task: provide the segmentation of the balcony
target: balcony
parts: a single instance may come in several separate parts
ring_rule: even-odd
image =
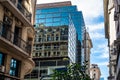
[[[14,48],[15,50],[14,45],[21,49],[25,52],[30,54],[31,52],[31,44],[29,44],[23,40],[20,36],[17,35],[9,29],[5,28],[5,25],[3,28],[3,24],[7,24],[5,23],[0,23],[0,39],[1,43],[3,41],[3,43],[5,43],[7,47],[8,48],[7,44],[8,46],[9,44],[12,45],[13,44],[12,48],[13,46],[13,50]],[[2,40],[2,39],[3,39],[4,40]],[[11,48],[11,47],[10,46],[10,48]]]
[[[68,49],[68,45],[61,45],[60,48],[60,50],[67,50]]]
[[[27,11],[22,5],[23,4],[18,3],[17,7],[24,16],[31,22],[31,18],[32,14]]]
[[[31,20],[31,16],[32,16],[30,12],[29,12],[24,8],[22,4],[18,3],[17,4],[17,0],[0,0],[0,3],[4,6],[11,12],[12,12],[12,14],[16,17],[23,23],[24,23],[24,25],[28,27],[32,27]]]

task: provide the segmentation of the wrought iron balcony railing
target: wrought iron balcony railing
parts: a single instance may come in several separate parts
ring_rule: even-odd
[[[2,25],[4,24],[8,25],[5,23],[0,22],[0,37],[1,37],[12,43],[23,50],[28,53],[31,53],[31,44],[29,44],[25,41],[19,36],[17,35],[9,29],[5,28],[7,26]]]
[[[27,12],[29,11],[25,9],[21,3],[17,3],[17,1],[15,0],[10,0],[19,10],[31,23],[31,18],[32,14],[29,12]]]

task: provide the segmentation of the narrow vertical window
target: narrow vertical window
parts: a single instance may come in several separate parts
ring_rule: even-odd
[[[4,55],[1,51],[0,53],[0,66],[3,65],[4,65]]]
[[[18,77],[18,74],[20,63],[21,62],[17,60],[12,58],[11,61],[10,68],[10,72],[8,73],[12,76],[14,76]]]

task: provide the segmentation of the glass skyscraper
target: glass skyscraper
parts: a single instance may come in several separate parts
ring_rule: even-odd
[[[77,6],[73,5],[71,5],[71,2],[67,1],[68,2],[53,3],[47,4],[43,4],[37,5],[36,14],[36,26],[42,25],[46,27],[55,27],[64,26],[64,25],[69,27],[72,21],[73,26],[75,27],[77,39],[79,41],[76,41],[80,44],[81,44],[83,39],[82,36],[83,38],[83,33],[85,25],[83,17],[82,12],[77,10]],[[78,54],[76,55],[80,56],[80,48],[75,50],[77,50],[76,54],[77,52]],[[68,47],[68,51],[71,51],[69,50],[73,51],[70,49],[72,46],[70,45]],[[83,62],[84,60],[84,59],[80,57],[80,58],[80,60],[81,58]],[[72,52],[70,52],[72,56],[73,55]],[[73,57],[77,57],[78,60],[79,57],[75,56]],[[73,43],[73,42],[71,41],[72,43],[69,44],[72,44],[73,46]],[[72,58],[70,55],[69,57],[72,59]],[[76,44],[77,47],[77,43],[75,43],[74,44]]]
[[[83,16],[81,11],[78,11],[76,6],[71,5],[71,2],[69,1],[65,2],[52,3],[42,4],[38,4],[36,8],[36,24],[35,28],[36,34],[35,42],[33,52],[33,60],[35,61],[36,65],[36,66],[32,73],[25,78],[39,78],[46,75],[52,74],[53,70],[56,69],[62,68],[69,64],[69,62],[74,63],[79,62],[80,64],[81,60],[81,46],[83,34],[84,22]],[[63,58],[69,58],[67,61],[63,60]],[[48,80],[48,79],[49,78],[45,79]]]
[[[71,17],[71,18],[75,27],[77,31],[78,36],[78,40],[82,41],[82,35],[84,26],[85,26],[83,17],[82,12],[77,10],[77,7],[72,5],[67,5],[69,6],[61,6],[57,7],[59,6],[55,7],[56,6],[49,7],[45,7],[41,8],[40,6],[40,8],[38,7],[36,11],[36,25],[38,26],[39,24],[43,25],[47,27],[54,26],[52,27],[56,27],[64,25],[69,25],[70,23],[69,18],[70,20],[70,15]]]

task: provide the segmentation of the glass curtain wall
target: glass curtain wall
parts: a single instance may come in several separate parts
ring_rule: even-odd
[[[83,18],[82,13],[81,11],[77,11],[77,10],[76,6],[63,6],[61,7],[49,8],[37,9],[36,12],[36,26],[40,25],[41,24],[45,26],[46,27],[55,27],[67,25],[68,27],[69,23],[69,15],[71,15],[72,20],[77,31],[78,36],[78,40],[82,41],[83,30],[84,24],[85,26]]]

